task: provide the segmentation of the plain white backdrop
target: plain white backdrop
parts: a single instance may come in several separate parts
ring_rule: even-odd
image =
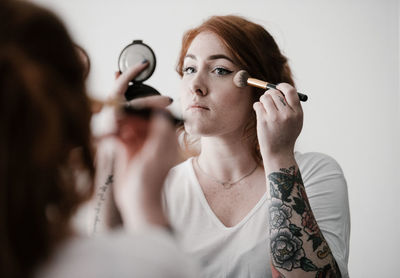
[[[288,58],[294,74],[298,90],[309,94],[309,101],[303,105],[305,113],[304,129],[298,143],[298,149],[303,152],[312,151],[322,152],[333,156],[343,168],[348,184],[352,224],[349,269],[350,277],[399,277],[398,262],[400,246],[400,150],[399,146],[400,106],[399,80],[400,6],[397,0],[303,0],[215,1],[205,0],[199,1],[113,0],[34,0],[52,9],[62,18],[76,41],[86,49],[91,57],[92,67],[88,85],[91,95],[105,99],[112,86],[117,65],[118,56],[123,47],[135,39],[141,39],[153,48],[157,57],[157,67],[153,75],[146,83],[175,99],[174,110],[179,102],[179,78],[174,70],[183,32],[189,28],[197,25],[211,15],[237,14],[261,24],[274,36],[278,44]],[[96,125],[101,125],[101,119],[97,119]]]

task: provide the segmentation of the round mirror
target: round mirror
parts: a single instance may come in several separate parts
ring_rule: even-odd
[[[156,58],[154,53],[150,47],[142,42],[142,40],[135,40],[123,49],[119,57],[118,64],[120,72],[124,72],[128,68],[134,65],[141,63],[145,60],[149,61],[149,66],[143,71],[132,81],[137,82],[142,82],[148,79],[153,73],[155,69],[156,65]]]

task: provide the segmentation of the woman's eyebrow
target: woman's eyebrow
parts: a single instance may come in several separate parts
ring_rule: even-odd
[[[236,63],[233,60],[227,56],[223,54],[214,54],[216,55],[211,55],[207,58],[208,60],[225,59],[229,61],[234,64]],[[192,54],[188,54],[183,58],[190,58],[196,60],[197,60],[196,56]]]
[[[233,60],[227,56],[223,54],[215,54],[217,55],[212,55],[208,57],[209,60],[224,59],[228,60],[229,61],[234,64],[235,64]]]
[[[184,59],[189,58],[196,60],[197,60],[196,56],[192,54],[186,54],[184,58]]]

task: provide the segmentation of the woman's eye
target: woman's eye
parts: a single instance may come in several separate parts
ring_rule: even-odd
[[[185,67],[183,70],[183,74],[191,74],[195,72],[195,68],[193,67]]]
[[[231,71],[221,67],[218,67],[214,69],[213,72],[214,72],[218,75],[227,75],[233,72],[234,71]]]

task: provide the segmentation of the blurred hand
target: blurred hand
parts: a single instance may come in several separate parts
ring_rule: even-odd
[[[125,227],[131,230],[137,230],[149,225],[158,225],[165,226],[169,224],[163,213],[161,198],[164,181],[170,168],[174,166],[178,160],[178,145],[176,132],[171,122],[165,116],[156,114],[152,117],[150,125],[148,127],[148,134],[142,145],[139,149],[131,142],[136,140],[136,136],[132,130],[132,125],[138,124],[128,116],[120,124],[118,137],[120,142],[117,152],[114,194],[116,204],[121,214]]]
[[[115,72],[115,77],[116,81],[113,89],[111,95],[113,97],[119,97],[124,98],[124,94],[128,88],[130,82],[144,70],[150,63],[146,62],[145,63],[141,63],[131,67],[123,73]],[[132,106],[136,108],[150,107],[155,108],[164,108],[172,103],[172,99],[165,96],[150,96],[131,100],[129,103]]]
[[[161,223],[163,218],[161,207],[160,194],[163,179],[167,173],[155,169],[171,168],[166,163],[174,160],[175,154],[166,154],[161,151],[160,156],[171,160],[156,161],[155,146],[160,145],[155,138],[164,136],[167,140],[163,143],[173,143],[176,138],[175,133],[172,129],[168,120],[155,118],[151,120],[139,116],[123,114],[121,107],[126,104],[124,94],[132,80],[144,69],[149,65],[145,63],[136,65],[123,73],[117,72],[115,76],[116,80],[111,98],[107,101],[101,101],[91,100],[94,106],[94,112],[99,112],[105,106],[118,108],[117,109],[108,110],[113,124],[108,126],[107,130],[93,139],[100,149],[108,145],[112,148],[109,155],[103,155],[97,156],[97,163],[96,184],[103,186],[111,173],[114,177],[115,185],[111,188],[117,188],[114,193],[110,190],[103,194],[98,202],[104,207],[100,215],[102,224],[106,222],[106,226],[113,227],[120,224],[120,212],[124,216],[125,222],[129,223],[131,219],[144,222],[151,221]],[[150,96],[144,98],[134,99],[128,103],[134,108],[150,108],[163,109],[171,103],[173,99],[163,96]],[[132,184],[128,183],[131,177],[124,176],[130,172],[124,173],[130,162],[133,169],[132,174]],[[147,208],[143,206],[129,207],[129,196],[134,203],[147,204]],[[147,169],[157,171],[154,176],[147,174],[145,165],[149,165]],[[130,211],[139,215],[138,220],[133,217],[128,217]],[[159,121],[166,122],[160,129],[155,126]],[[117,144],[108,140],[116,137],[119,139]],[[168,146],[166,149],[173,152],[175,147]],[[141,194],[128,194],[137,190]],[[124,181],[127,186],[117,186]],[[121,191],[126,193],[127,200],[120,197],[125,195]],[[142,186],[151,184],[142,191]],[[171,134],[166,134],[166,126]],[[94,231],[99,225],[95,222]],[[117,164],[113,166],[114,156]],[[158,132],[165,133],[158,136]],[[149,180],[149,176],[155,180]],[[151,187],[156,185],[161,187]],[[118,199],[118,204],[114,202]],[[117,208],[117,204],[121,212]],[[153,213],[152,217],[149,213]]]
[[[146,68],[147,68],[149,64],[146,60],[146,62],[137,64],[129,68],[124,72],[123,73],[117,72],[115,73],[115,77],[116,81],[114,85],[114,87],[111,93],[112,98],[113,97],[124,96],[124,94],[128,88],[130,82],[137,76]]]

